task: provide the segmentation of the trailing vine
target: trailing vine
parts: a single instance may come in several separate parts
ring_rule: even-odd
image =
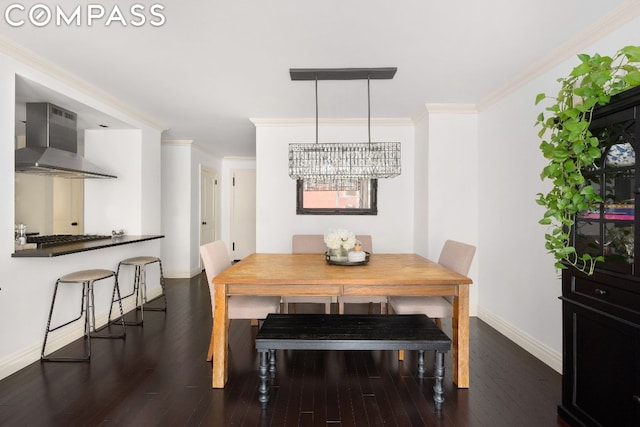
[[[551,100],[551,105],[538,115],[536,125],[541,127],[538,135],[541,140],[540,148],[543,155],[549,162],[542,171],[540,177],[551,181],[553,185],[549,193],[537,193],[537,203],[547,209],[539,223],[548,226],[549,230],[545,235],[545,248],[554,255],[556,268],[563,269],[568,264],[585,273],[592,275],[597,262],[604,260],[602,256],[592,256],[588,253],[578,254],[570,239],[570,231],[577,213],[594,208],[603,200],[592,186],[586,183],[582,172],[583,168],[590,166],[604,154],[598,139],[588,131],[595,106],[607,104],[613,95],[640,85],[640,46],[625,46],[612,57],[608,56],[582,54],[578,55],[580,62],[567,77],[558,79],[561,87],[556,97],[538,94],[535,101],[536,106],[544,100]]]

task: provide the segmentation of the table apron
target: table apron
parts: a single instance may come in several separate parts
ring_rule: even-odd
[[[267,285],[263,284],[226,284],[226,295],[242,295],[285,296],[289,295],[304,296],[420,296],[437,295],[441,296],[452,295],[457,295],[458,291],[458,285],[390,285],[386,284],[378,285],[345,285],[271,284]]]
[[[227,284],[227,295],[250,295],[273,296],[291,295],[302,296],[318,296],[341,295],[342,285],[309,285],[281,284],[275,285],[271,284],[267,285],[263,284]]]
[[[392,285],[384,284],[382,285],[344,285],[342,295],[347,296],[422,296],[435,295],[440,296],[453,295],[457,294],[457,285]]]

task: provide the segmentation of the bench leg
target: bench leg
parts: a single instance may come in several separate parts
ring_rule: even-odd
[[[423,378],[425,377],[424,356],[425,351],[423,350],[419,350],[418,353],[418,376],[419,378]]]
[[[272,378],[275,377],[276,369],[276,351],[274,350],[269,350],[269,372]]]
[[[444,366],[444,353],[436,350],[435,359],[435,370],[434,374],[435,378],[435,383],[433,388],[434,392],[434,397],[435,407],[437,411],[440,411],[442,407],[442,403],[444,402],[444,392],[443,383],[445,367]]]
[[[260,358],[259,367],[259,376],[260,380],[259,391],[259,400],[263,406],[267,404],[269,400],[268,370],[268,350],[261,350],[259,353]]]

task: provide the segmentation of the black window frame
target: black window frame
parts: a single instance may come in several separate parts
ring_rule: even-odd
[[[378,214],[377,203],[377,179],[373,179],[369,180],[371,195],[369,208],[304,208],[303,198],[304,196],[304,181],[299,179],[296,182],[296,214],[301,215],[370,215],[374,216]]]

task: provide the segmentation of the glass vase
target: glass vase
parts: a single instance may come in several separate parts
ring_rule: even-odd
[[[348,251],[342,247],[335,249],[328,249],[329,256],[330,260],[334,261],[335,262],[344,262],[348,260]]]

